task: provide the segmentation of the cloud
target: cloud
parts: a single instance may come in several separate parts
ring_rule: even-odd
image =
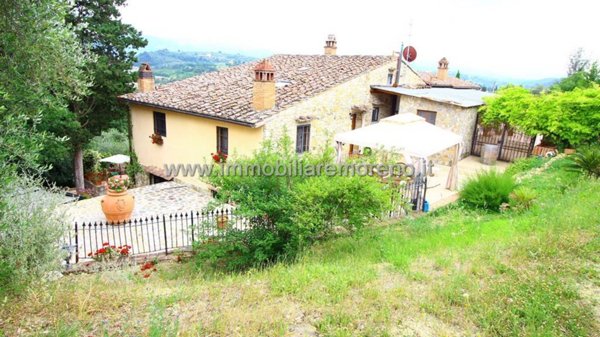
[[[435,68],[437,60],[444,56],[450,60],[451,73],[459,68],[462,73],[521,78],[535,78],[564,76],[570,52],[582,46],[592,59],[600,59],[600,45],[596,44],[598,30],[595,25],[600,4],[592,1],[576,0],[567,1],[491,1],[460,0],[456,1],[335,1],[313,0],[294,1],[270,0],[238,1],[130,0],[122,10],[123,20],[141,30],[145,35],[172,41],[176,44],[190,47],[180,49],[217,49],[243,52],[268,51],[279,53],[321,54],[326,34],[335,33],[338,40],[338,54],[387,54],[399,49],[402,41],[409,42],[417,48],[419,55],[415,65],[421,68]]]

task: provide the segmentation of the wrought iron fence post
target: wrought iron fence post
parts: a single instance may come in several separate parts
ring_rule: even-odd
[[[163,216],[163,227],[164,231],[165,247],[165,255],[168,255],[168,242],[166,228],[166,218],[164,214]]]
[[[195,237],[194,239],[194,226],[193,213],[195,212],[191,211],[190,213],[191,217],[190,216],[191,222],[191,241],[192,245],[193,245]]]
[[[79,261],[79,248],[78,231],[78,225],[76,221],[75,224],[75,259],[77,264]]]
[[[497,160],[501,160],[500,159],[503,153],[503,149],[505,140],[506,132],[506,124],[503,124],[503,126],[501,138],[499,144],[499,148]]]
[[[471,145],[470,154],[475,154],[475,150],[478,137],[480,116],[479,115],[477,112],[475,125],[473,133]]]

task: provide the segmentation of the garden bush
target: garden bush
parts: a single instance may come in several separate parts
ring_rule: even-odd
[[[510,204],[511,208],[518,211],[530,209],[534,202],[537,197],[537,193],[530,188],[526,187],[518,187],[509,196],[510,200]]]
[[[361,229],[368,220],[374,217],[379,216],[386,210],[390,208],[391,196],[388,190],[383,189],[383,185],[374,177],[368,176],[358,177],[360,176],[351,177],[337,176],[333,177],[322,176],[306,180],[294,191],[290,231],[294,232],[294,238],[298,240],[297,246],[301,246],[321,236],[325,236],[338,226],[349,232],[354,232]]]
[[[460,192],[460,199],[466,204],[473,207],[495,211],[499,211],[502,204],[509,202],[509,196],[515,187],[515,182],[511,175],[500,173],[494,170],[479,172],[476,176],[468,180]]]
[[[254,221],[255,228],[246,231],[228,230],[224,237],[218,239],[204,238],[208,243],[196,245],[196,256],[198,266],[207,264],[229,271],[261,266],[279,260],[293,258],[306,247],[318,240],[327,237],[335,227],[342,227],[351,232],[359,230],[371,218],[379,215],[390,208],[391,191],[373,177],[328,176],[316,174],[278,175],[224,175],[218,170],[213,170],[213,174],[208,180],[219,189],[217,200],[236,204],[236,213]],[[290,137],[284,136],[276,142],[267,141],[252,157],[238,159],[235,163],[244,166],[257,166],[299,163],[303,165],[333,164],[333,153],[331,148],[317,154],[305,153],[301,155],[295,154]]]
[[[213,268],[229,272],[240,271],[252,267],[259,267],[273,262],[278,258],[283,258],[285,253],[283,237],[276,232],[273,227],[265,223],[257,223],[253,228],[246,230],[230,229],[226,231],[222,237],[216,238],[207,237],[200,241],[194,243],[195,260],[198,267],[208,265]]]
[[[40,188],[40,182],[34,179],[21,177],[17,178],[0,190],[0,254],[0,296],[9,293],[17,293],[33,281],[41,279],[49,272],[61,269],[61,260],[66,254],[59,245],[60,239],[65,232],[65,228],[59,213],[54,210],[62,201],[61,195],[53,191]]]
[[[569,162],[568,168],[572,171],[578,171],[583,173],[588,176],[595,178],[600,178],[600,146],[593,146],[583,147],[579,148],[577,152],[569,156],[570,164]]]
[[[84,151],[83,159],[84,171],[85,173],[92,172],[99,172],[101,167],[101,163],[100,161],[102,158],[102,154],[95,150],[87,149],[85,150]]]

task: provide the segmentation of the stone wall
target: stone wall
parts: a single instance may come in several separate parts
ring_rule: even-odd
[[[295,145],[297,125],[311,124],[310,151],[321,149],[325,147],[334,145],[333,138],[335,134],[350,130],[352,121],[351,112],[358,110],[364,111],[364,120],[367,116],[370,123],[372,107],[372,99],[370,91],[370,85],[386,85],[389,68],[394,66],[395,62],[391,62],[330,89],[309,99],[300,102],[274,116],[265,122],[264,129],[264,138],[279,138],[285,129]],[[361,124],[357,122],[357,127]]]
[[[436,111],[436,121],[435,125],[455,133],[462,137],[462,157],[466,156],[470,153],[474,128],[475,128],[478,107],[464,108],[451,104],[443,103],[415,97],[402,95],[400,98],[400,113],[412,113],[416,114],[418,110]]]

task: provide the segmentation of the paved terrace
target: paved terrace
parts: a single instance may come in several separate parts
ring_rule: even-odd
[[[166,182],[157,184],[130,189],[129,193],[135,197],[135,205],[131,219],[143,218],[157,215],[182,213],[187,212],[204,210],[213,198],[208,191],[203,191],[199,189],[195,189],[188,185],[175,182]],[[62,205],[65,215],[69,222],[88,223],[107,221],[102,211],[100,202],[103,196],[82,200]]]
[[[441,207],[457,200],[458,198],[458,191],[451,191],[445,188],[450,167],[442,165],[434,165],[434,177],[428,177],[428,188],[426,194],[426,200],[429,201],[431,210]],[[493,166],[481,164],[480,157],[470,156],[458,162],[458,173],[459,177],[458,188],[460,189],[467,180],[482,170],[495,170],[502,172],[508,167],[509,163],[499,161]]]
[[[88,253],[96,251],[105,241],[117,246],[124,245],[131,245],[133,254],[172,251],[177,248],[191,245],[191,230],[193,222],[195,235],[200,235],[200,231],[208,231],[208,235],[215,235],[217,219],[213,216],[204,219],[204,223],[199,224],[201,218],[197,216],[192,221],[189,216],[193,212],[200,212],[205,209],[213,199],[209,192],[194,188],[189,185],[173,182],[166,182],[132,189],[128,190],[135,198],[135,204],[132,219],[144,219],[144,221],[130,224],[116,226],[103,224],[106,220],[101,208],[101,202],[102,196],[65,204],[60,209],[70,224],[78,223],[78,251],[81,258],[87,257]],[[71,230],[71,238],[66,238],[68,245],[75,246],[75,233]],[[181,214],[189,214],[182,217]],[[173,214],[173,218],[168,217]]]

